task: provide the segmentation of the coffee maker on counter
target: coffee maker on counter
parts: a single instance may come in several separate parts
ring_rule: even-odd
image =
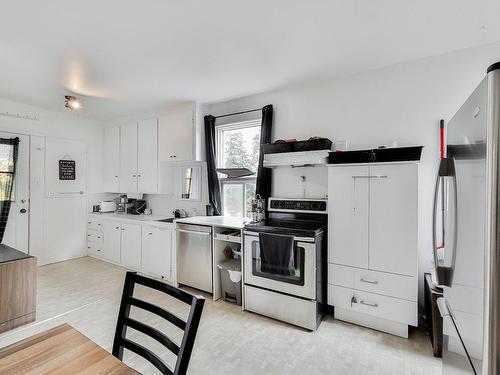
[[[261,197],[258,193],[253,200],[252,198],[251,213],[252,222],[256,223],[258,222],[265,221],[266,217],[266,210],[265,208],[266,200],[261,198]]]

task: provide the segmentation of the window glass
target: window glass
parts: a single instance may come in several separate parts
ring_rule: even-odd
[[[220,163],[222,168],[247,168],[256,173],[257,169],[259,156],[260,138],[260,125],[258,126],[246,127],[238,129],[231,129],[223,130],[222,138],[223,146],[223,154]]]
[[[244,216],[243,207],[243,189],[244,185],[236,183],[227,183],[222,185],[223,189],[223,211],[224,215],[241,217]]]
[[[220,168],[247,168],[255,173],[257,172],[260,152],[260,142],[261,120],[258,120],[217,126],[216,131],[216,143],[217,165]],[[234,179],[227,179],[224,175],[220,174],[222,199],[222,210],[224,215],[251,217],[251,202],[255,195],[255,187],[256,175]]]

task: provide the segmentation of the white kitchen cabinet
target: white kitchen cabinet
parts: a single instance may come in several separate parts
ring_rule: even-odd
[[[158,193],[158,131],[157,118],[137,122],[138,124],[138,135],[137,172],[138,182],[137,191],[141,193]]]
[[[104,162],[103,166],[104,172],[103,179],[104,191],[109,192],[120,192],[120,127],[110,127],[104,129]]]
[[[120,184],[120,192],[127,193],[133,193],[137,192],[138,182],[137,178],[138,146],[137,138],[138,136],[138,132],[137,123],[130,124],[120,127],[120,172],[119,176]]]
[[[328,181],[329,197],[329,243],[328,262],[364,268],[368,268],[368,221],[369,167],[365,166],[341,167],[330,168]]]
[[[328,304],[334,306],[336,318],[406,337],[408,333],[408,325],[417,325],[417,299],[418,283],[417,279],[418,261],[417,257],[418,211],[418,163],[390,163],[329,166],[328,179],[329,213],[328,264]]]
[[[141,225],[137,224],[121,223],[121,259],[120,263],[126,267],[138,270],[141,268]]]
[[[172,281],[172,248],[173,232],[172,228],[160,227],[149,225],[143,225],[142,239],[142,271],[145,273],[160,277],[168,281]]]
[[[195,159],[194,152],[195,149],[194,144],[194,114],[192,110],[187,110],[181,112],[165,115],[159,118],[159,161],[189,161]]]
[[[417,181],[417,164],[394,164],[392,165],[380,165],[370,166],[370,192],[369,198],[370,206],[369,242],[370,246],[369,269],[411,276],[417,276],[417,222],[418,218]]]
[[[103,248],[103,252],[102,257],[112,262],[116,263],[120,263],[121,259],[121,224],[116,221],[107,220],[103,220],[103,233],[104,237]]]

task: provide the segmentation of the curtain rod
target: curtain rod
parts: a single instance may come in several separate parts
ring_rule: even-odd
[[[237,115],[254,112],[261,111],[262,111],[262,108],[258,108],[260,109],[256,109],[244,111],[232,113],[216,116],[214,116],[216,119],[219,118],[227,117]]]

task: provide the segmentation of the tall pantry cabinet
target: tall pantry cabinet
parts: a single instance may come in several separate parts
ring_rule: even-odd
[[[336,318],[405,337],[408,337],[408,325],[417,326],[418,266],[417,244],[418,228],[418,164],[414,162],[396,163],[330,165],[328,172],[329,213],[328,276],[328,304],[334,306]]]

